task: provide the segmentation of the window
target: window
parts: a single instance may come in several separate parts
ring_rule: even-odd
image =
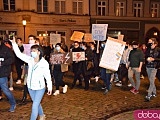
[[[37,12],[48,12],[48,0],[37,0]]]
[[[116,2],[116,16],[125,16],[125,2]]]
[[[55,12],[58,13],[65,13],[65,0],[56,0],[55,3]]]
[[[134,17],[142,17],[143,15],[143,2],[137,1],[135,1],[133,5],[135,6],[133,6],[134,12]]]
[[[160,9],[159,10],[160,4],[160,3],[151,3],[151,17],[159,17],[159,13]]]
[[[73,13],[78,14],[82,14],[83,12],[83,1],[81,0],[73,0]]]
[[[106,15],[106,1],[98,1],[97,6],[97,15],[104,16]]]
[[[5,11],[15,11],[15,0],[3,0],[3,6]]]

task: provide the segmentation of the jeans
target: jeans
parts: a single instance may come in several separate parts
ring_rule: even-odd
[[[29,93],[33,102],[32,106],[32,110],[30,120],[36,120],[39,114],[40,116],[44,114],[43,111],[42,107],[40,103],[45,92],[45,88],[44,88],[40,90],[33,90],[28,88]]]
[[[106,69],[105,68],[101,68],[101,77],[104,82],[105,85],[108,90],[110,90],[110,86],[111,82],[110,84],[111,74],[113,73],[106,73]]]
[[[14,97],[11,91],[9,90],[8,85],[8,78],[7,77],[4,77],[0,78],[0,87],[3,92],[7,97],[9,100],[10,105],[12,106],[16,104],[15,98]]]
[[[153,94],[151,93],[156,94],[156,90],[155,81],[156,77],[157,69],[153,68],[146,68],[148,76],[149,81],[150,83],[148,91],[148,96],[151,96]]]
[[[139,73],[138,68],[133,68],[129,67],[128,72],[128,76],[129,80],[134,88],[137,90],[139,90],[140,84],[140,71]],[[134,81],[133,76],[135,73],[136,83]]]

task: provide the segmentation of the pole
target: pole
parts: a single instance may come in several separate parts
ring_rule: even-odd
[[[25,28],[26,26],[24,24],[23,28],[24,26],[24,43],[25,41]]]

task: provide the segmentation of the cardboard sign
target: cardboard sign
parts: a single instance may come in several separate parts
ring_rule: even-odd
[[[106,40],[106,36],[107,32],[108,24],[92,24],[92,39],[95,40],[102,41]]]
[[[113,71],[117,71],[119,66],[120,61],[124,50],[125,46],[126,43],[120,40],[112,38],[108,38],[106,44],[105,43],[105,48],[102,55],[102,58],[101,58],[99,66]]]
[[[85,52],[72,52],[72,60],[75,61],[84,61],[85,59]]]
[[[59,53],[57,54],[51,53],[50,58],[50,63],[53,64],[68,64],[72,62],[71,57],[71,53],[67,52],[69,53]]]
[[[35,44],[23,44],[24,50],[24,52],[23,53],[27,55],[31,56],[31,52],[30,54],[31,50],[31,46]]]
[[[92,38],[92,34],[90,33],[86,33],[84,36],[84,42],[95,42]]]
[[[74,41],[82,42],[82,37],[83,39],[84,33],[83,32],[75,31],[74,32],[71,37],[70,39]]]
[[[51,33],[50,36],[50,44],[56,45],[57,43],[61,43],[61,34],[57,34]]]

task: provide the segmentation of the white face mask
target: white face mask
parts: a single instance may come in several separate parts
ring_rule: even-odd
[[[36,58],[38,54],[36,53],[38,52],[31,52],[31,57]]]
[[[57,51],[60,51],[60,47],[58,45],[56,48]]]

